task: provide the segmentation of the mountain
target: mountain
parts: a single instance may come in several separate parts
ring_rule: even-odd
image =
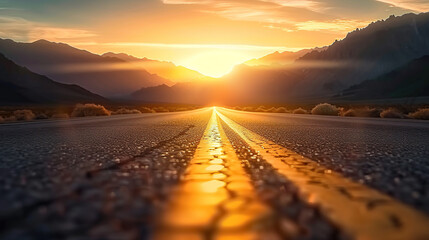
[[[405,98],[429,96],[429,55],[415,60],[393,71],[378,77],[374,79],[365,81],[357,85],[351,87],[345,90],[339,95],[335,96],[334,99],[353,100],[389,99],[394,98]]]
[[[137,101],[141,102],[174,103],[183,103],[192,104],[196,103],[201,104],[215,104],[220,103],[218,100],[219,98],[231,95],[230,93],[226,93],[223,82],[219,82],[211,81],[213,82],[187,83],[179,83],[172,86],[162,85],[154,87],[143,88],[131,94],[128,98]]]
[[[42,104],[55,103],[68,103],[89,102],[93,102],[97,103],[102,102],[106,102],[107,100],[100,96],[90,92],[76,85],[69,85],[56,82],[44,76],[34,73],[23,67],[19,66],[0,53],[0,105],[23,104],[33,104],[38,103]]]
[[[282,66],[294,63],[296,60],[302,57],[308,53],[314,51],[322,51],[326,49],[327,48],[315,48],[313,49],[304,49],[296,52],[292,52],[288,51],[280,52],[277,51],[273,53],[267,55],[261,58],[256,59],[252,59],[243,63],[246,65],[251,66]]]
[[[187,83],[179,83],[172,86],[165,86],[167,85],[153,87],[143,88],[130,95],[128,99],[144,102],[160,102],[177,103],[221,105],[236,104],[253,104],[276,101],[281,102],[283,99],[283,92],[287,85],[281,86],[277,84],[284,78],[292,78],[292,72],[286,72],[278,70],[274,75],[272,69],[262,69],[248,66],[243,64],[236,67],[235,70],[226,77],[214,81]],[[239,72],[241,73],[239,77],[233,74]],[[269,72],[273,77],[266,77]],[[264,81],[259,80],[265,77]],[[237,81],[237,78],[244,81]]]
[[[303,81],[300,81],[301,90],[307,90],[307,94],[330,94],[359,83],[365,80],[374,78],[381,75],[389,72],[413,60],[429,54],[429,13],[424,13],[420,14],[408,14],[398,17],[392,16],[387,19],[373,23],[363,29],[358,29],[348,34],[346,38],[340,41],[337,41],[324,51],[319,52],[315,51],[309,53],[297,60],[297,64],[303,66],[310,65],[301,69],[303,73]]]
[[[343,40],[337,41],[322,51],[311,51],[298,59],[293,63],[282,67],[262,66],[246,67],[238,66],[229,74],[223,77],[223,81],[234,81],[236,86],[243,85],[253,95],[256,102],[274,102],[318,100],[328,99],[342,90],[365,81],[387,73],[413,60],[429,54],[429,12],[419,14],[408,14],[398,17],[392,16],[385,20],[375,22],[363,29],[359,29],[348,34]]]
[[[236,66],[230,73],[215,82],[222,86],[223,91],[216,90],[216,92],[222,92],[222,96],[216,96],[213,101],[224,100],[227,104],[244,103],[262,103],[305,102],[318,102],[330,99],[330,97],[345,89],[369,79],[373,79],[388,73],[415,59],[417,59],[429,54],[429,12],[419,14],[408,14],[398,17],[392,16],[385,20],[375,22],[363,29],[359,29],[350,33],[342,40],[336,41],[324,50],[309,52],[291,64],[280,67],[264,66],[249,66],[245,64]],[[168,92],[173,96],[177,96],[177,92],[183,92],[185,89],[173,87],[164,89],[164,101],[169,98]],[[157,96],[149,93],[152,89],[145,89],[145,101],[157,101]],[[188,87],[189,95],[195,94],[193,89],[203,87]],[[206,103],[213,100],[194,100],[199,104]],[[276,59],[279,53],[266,58]],[[208,91],[207,96],[211,96]]]
[[[210,80],[213,80],[213,78],[204,75],[196,71],[186,68],[182,66],[177,66],[170,62],[153,60],[146,58],[137,58],[133,56],[127,54],[121,53],[115,53],[109,52],[102,55],[104,57],[113,58],[117,58],[134,64],[149,72],[171,80],[172,81],[177,83],[190,82],[198,82]]]
[[[91,91],[104,96],[118,96],[127,94],[143,87],[165,84],[172,85],[171,81],[154,74],[151,74],[145,70],[131,65],[122,59],[110,57],[104,57],[82,50],[77,49],[62,43],[57,43],[41,40],[31,43],[20,43],[9,40],[0,39],[0,53],[2,53],[8,58],[20,65],[26,67],[30,70],[39,74],[45,75],[61,83],[76,84],[81,86]]]

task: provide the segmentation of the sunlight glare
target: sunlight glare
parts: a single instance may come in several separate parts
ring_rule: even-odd
[[[227,184],[225,182],[217,180],[211,180],[202,184],[202,190],[207,193],[214,193],[218,191],[218,189],[223,187]]]
[[[193,69],[199,72],[208,76],[217,78],[222,76],[232,71],[234,66],[242,63],[252,58],[252,54],[246,51],[235,50],[227,49],[218,49],[212,50],[202,51],[185,60],[181,65],[188,68]]]

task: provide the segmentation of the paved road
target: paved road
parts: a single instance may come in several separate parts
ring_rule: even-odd
[[[250,221],[262,230],[256,239],[352,239],[354,235],[323,211],[323,207],[316,206],[301,197],[299,186],[277,171],[264,157],[254,158],[259,154],[252,149],[224,121],[214,122],[212,107],[188,112],[105,117],[10,124],[0,126],[0,239],[145,239],[149,238],[174,239],[170,236],[159,235],[159,228],[169,232],[179,232],[188,239],[210,239],[215,235],[219,239],[248,236],[243,232],[253,228],[248,225]],[[264,138],[308,158],[326,168],[405,203],[420,212],[429,214],[429,157],[429,124],[417,121],[306,116],[283,114],[264,114],[239,112],[225,109],[217,109],[220,114]],[[192,218],[191,212],[178,200],[184,198],[186,202],[198,202],[190,196],[198,196],[198,201],[216,203],[216,207],[204,208],[205,217],[212,208],[214,221],[198,227],[167,224]],[[190,187],[192,194],[183,194],[180,189],[188,190],[187,178],[193,183],[209,176],[215,179],[201,183],[205,190],[196,194],[202,188]],[[251,201],[255,207],[245,211],[236,206],[255,198],[255,191],[260,198]],[[204,161],[212,165],[209,173],[192,170]],[[173,216],[173,221],[164,215],[168,212],[176,212],[178,207],[185,210]],[[224,187],[228,191],[222,195],[222,204],[215,201]],[[197,158],[197,153],[206,157],[205,151],[214,156],[206,159]],[[224,228],[228,230],[226,235],[216,235]],[[236,163],[229,159],[238,159],[242,165]],[[216,193],[206,191],[214,187]],[[238,175],[245,180],[237,182]],[[199,209],[196,204],[190,211]]]
[[[233,120],[247,128],[285,147],[316,161],[322,165],[357,181],[368,185],[388,194],[429,214],[429,122],[410,120],[356,118],[266,113],[247,113],[231,110],[220,110]]]

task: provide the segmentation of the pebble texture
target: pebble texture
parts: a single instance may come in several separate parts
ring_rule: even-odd
[[[429,123],[424,121],[407,120],[369,119],[304,115],[306,116],[287,114],[263,114],[242,112],[226,110],[220,110],[221,113],[248,129],[274,142],[315,161],[326,167],[342,174],[347,177],[376,189],[429,214]]]
[[[139,117],[100,118],[89,120],[2,126],[0,130],[2,136],[0,146],[1,165],[0,192],[0,239],[148,239],[152,232],[153,219],[168,196],[171,187],[175,185],[192,157],[207,124],[211,111],[198,111],[191,114],[174,114],[139,116]]]

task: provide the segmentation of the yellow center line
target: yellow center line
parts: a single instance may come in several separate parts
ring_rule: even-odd
[[[323,167],[311,160],[274,143],[255,133],[245,128],[218,112],[218,116],[252,148],[256,151],[279,172],[295,184],[299,189],[303,200],[320,207],[324,214],[332,221],[358,240],[378,240],[382,239],[395,240],[420,240],[429,239],[429,219],[421,213],[395,200],[388,196],[366,186],[352,181],[337,173]]]
[[[215,110],[201,140],[180,184],[171,194],[171,199],[159,221],[155,234],[155,239],[167,239],[171,240],[180,239],[188,240],[195,239],[205,239],[209,236],[213,239],[261,239],[261,229],[271,215],[270,208],[259,201],[249,178],[246,174],[232,146],[220,125]]]

